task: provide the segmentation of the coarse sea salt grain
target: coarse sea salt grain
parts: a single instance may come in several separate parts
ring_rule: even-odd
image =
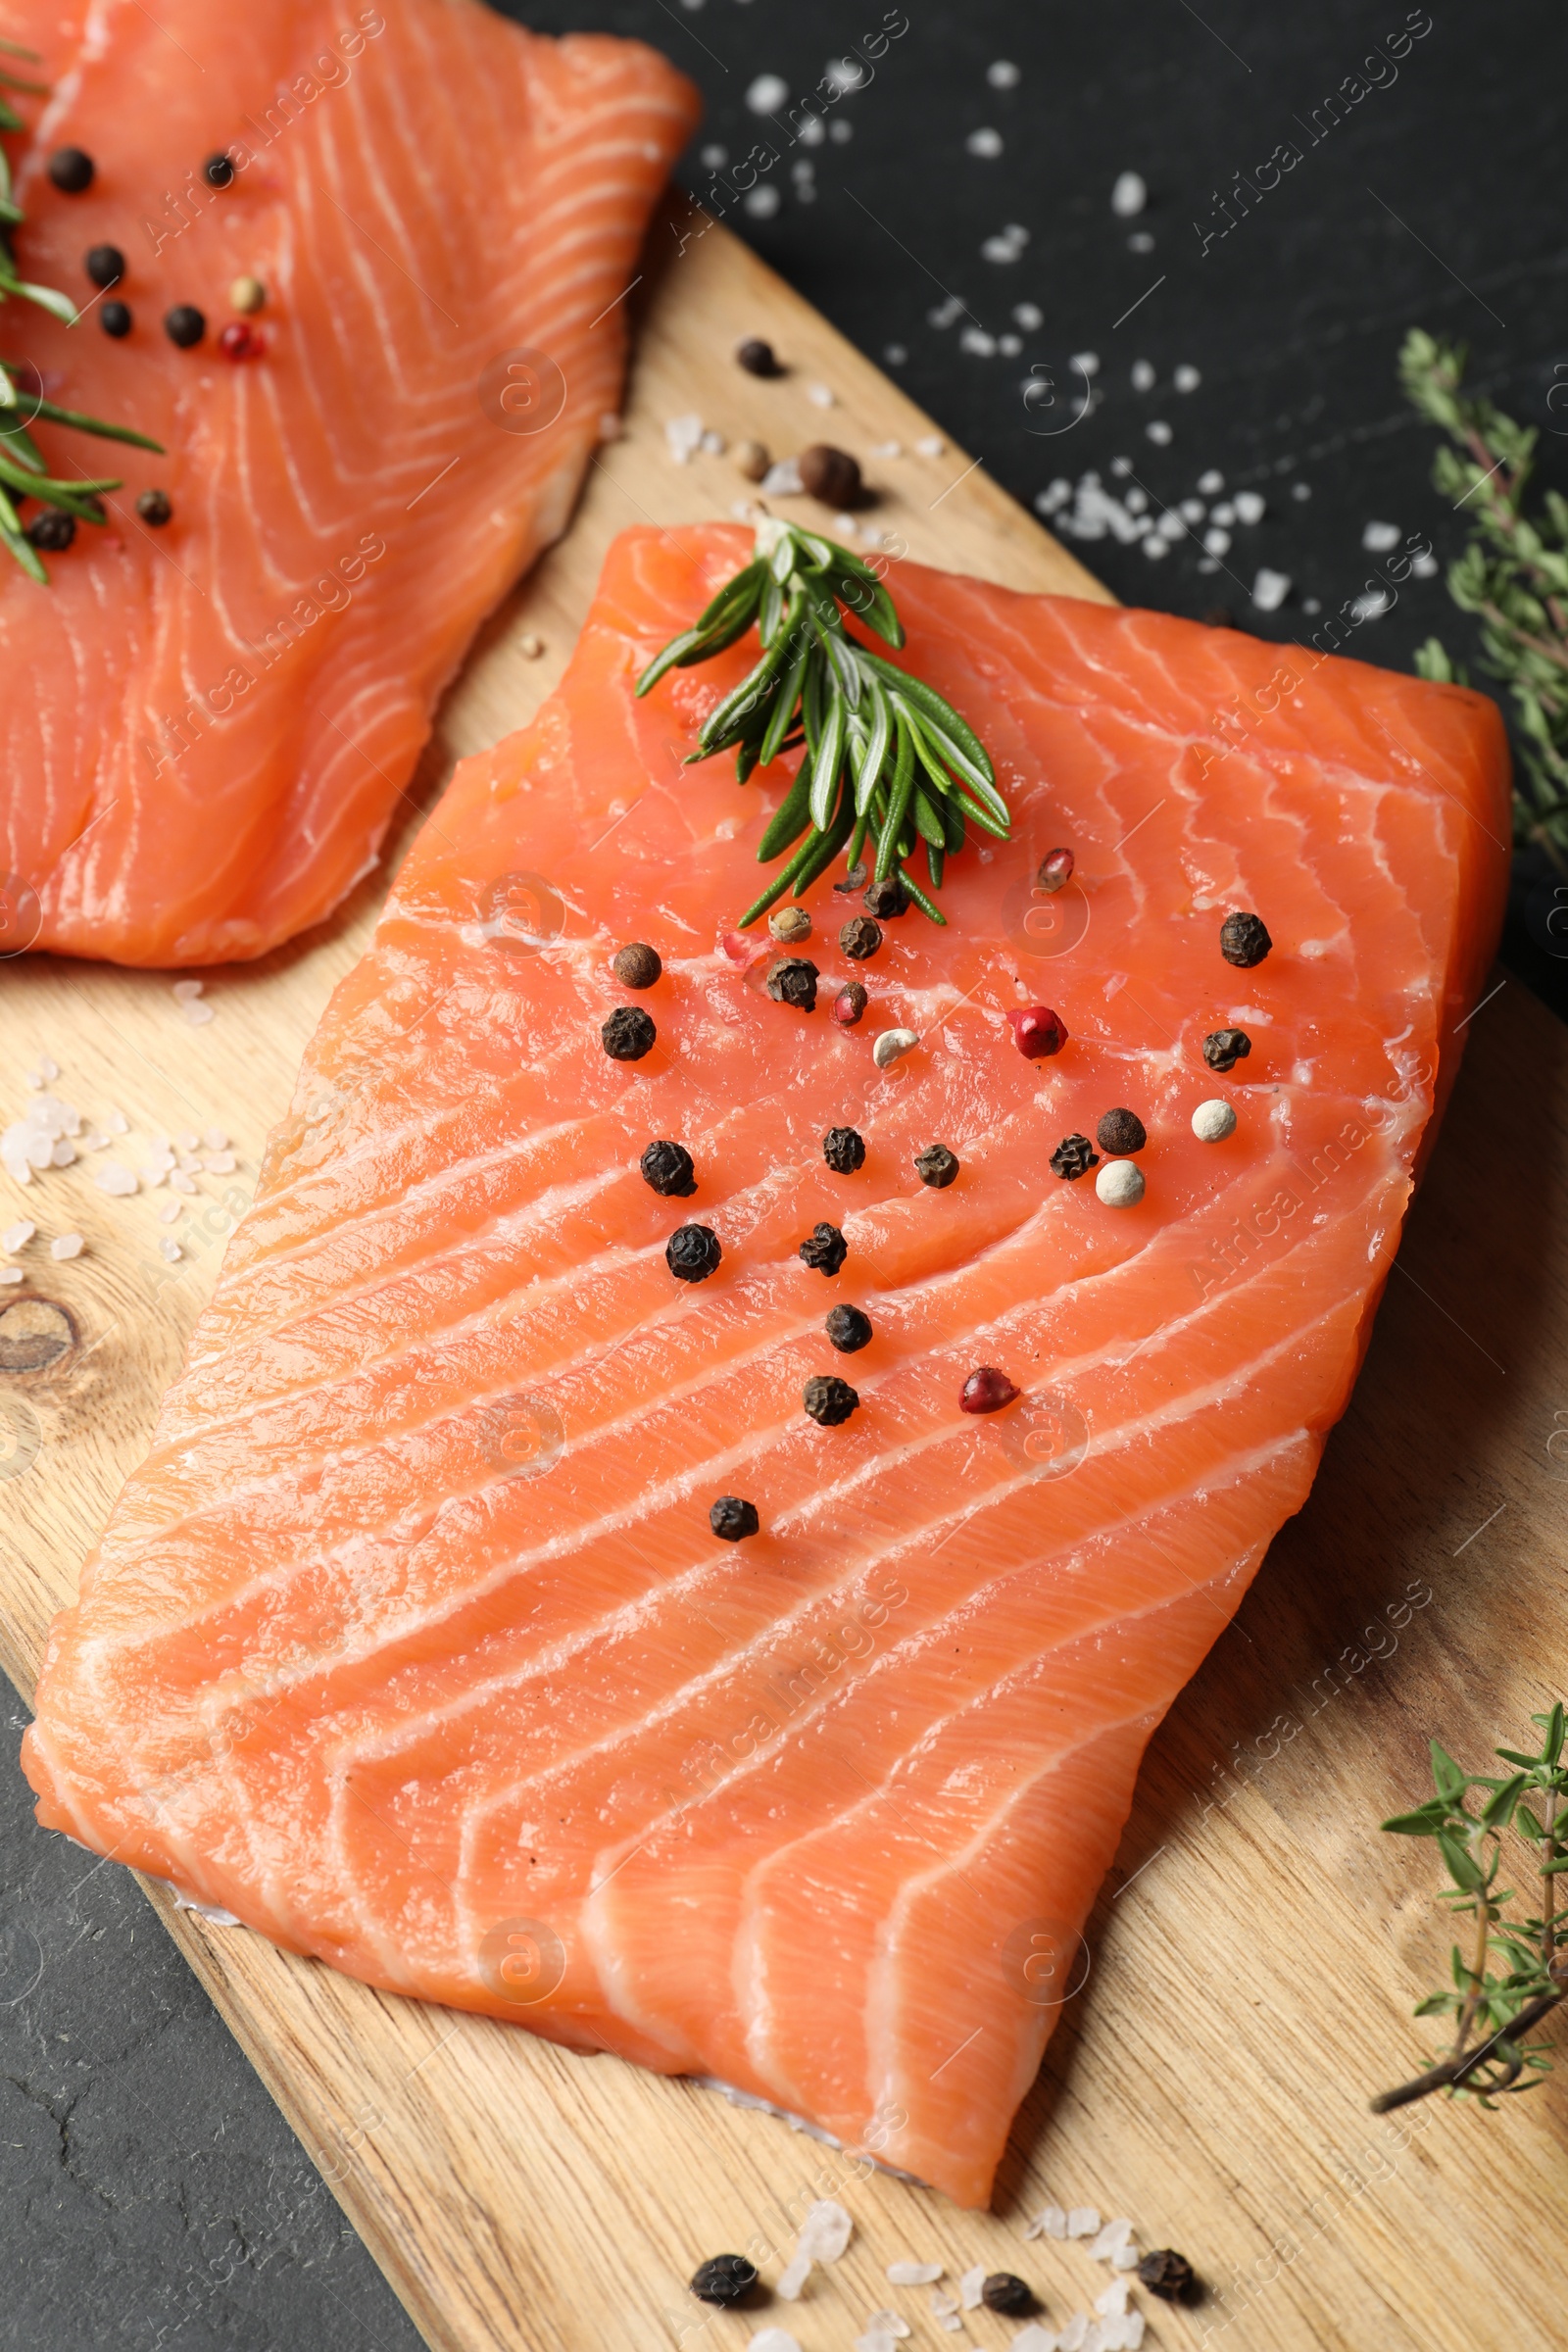
[[[887,2329],[869,2329],[854,2339],[853,2352],[894,2352],[898,2339]]]
[[[174,1171],[168,1178],[171,1188],[186,1195],[194,1195],[197,1190],[194,1178],[180,1171]]]
[[[765,72],[757,75],[748,86],[745,95],[746,104],[754,112],[764,115],[773,114],[784,105],[790,94],[788,82],[776,73]]]
[[[910,2331],[909,2325],[901,2315],[889,2308],[885,2307],[870,2315],[865,2324],[867,2331],[879,2332],[897,2339],[908,2338]]]
[[[1259,493],[1250,490],[1237,492],[1233,503],[1237,519],[1245,525],[1254,525],[1261,520],[1265,510],[1265,502]]]
[[[161,1206],[157,1213],[159,1222],[166,1224],[173,1224],[185,1213],[178,1201],[173,1201]]]
[[[210,1127],[203,1131],[200,1140],[208,1150],[221,1152],[229,1148],[229,1137],[225,1131],[217,1127]]]
[[[989,126],[982,126],[969,133],[965,141],[965,149],[969,154],[979,158],[992,159],[1001,155],[1004,150],[1004,141],[999,131]]]
[[[105,1120],[106,1127],[113,1133],[122,1135],[129,1132],[129,1123],[124,1114],[118,1109],[111,1109]]]
[[[899,2285],[916,2285],[932,2283],[943,2277],[943,2265],[905,2260],[892,2263],[887,2268],[886,2275],[890,2282]]]
[[[808,383],[806,387],[806,396],[812,405],[821,409],[829,409],[837,405],[837,396],[831,387],[820,381]]]
[[[769,496],[800,495],[805,492],[797,459],[790,458],[776,462],[770,466],[760,487],[762,493]]]
[[[158,1246],[161,1255],[170,1263],[177,1262],[182,1256],[181,1246],[172,1238],[166,1237],[160,1241]]]
[[[987,2273],[984,2265],[977,2265],[963,2275],[959,2282],[961,2307],[965,2310],[980,2309],[982,2302],[982,2289]]]
[[[1149,440],[1157,446],[1168,446],[1173,438],[1173,429],[1164,419],[1152,419],[1146,427],[1146,434]]]
[[[133,1172],[117,1160],[108,1160],[94,1171],[94,1181],[101,1190],[113,1196],[133,1196],[138,1191],[138,1181]]]
[[[1259,568],[1255,576],[1251,593],[1254,606],[1261,611],[1277,611],[1289,596],[1293,582],[1291,575],[1264,566]]]
[[[893,459],[903,456],[903,446],[900,441],[893,439],[874,444],[869,453],[874,459]]]
[[[1135,2244],[1123,2248],[1111,2257],[1111,2267],[1113,2271],[1131,2271],[1137,2269],[1141,2258]]]
[[[944,2288],[932,2284],[929,2290],[929,2303],[933,2316],[945,2320],[953,2317],[960,2308],[958,2298]]]
[[[1365,551],[1381,553],[1389,552],[1398,544],[1399,534],[1398,525],[1379,520],[1371,520],[1366,523],[1361,536],[1361,545]]]
[[[1013,62],[1006,60],[996,60],[988,67],[986,77],[991,86],[998,88],[1011,88],[1017,86],[1021,78],[1021,71]]]
[[[1141,174],[1131,171],[1122,171],[1113,184],[1110,198],[1111,210],[1118,218],[1134,218],[1144,211],[1148,197],[1147,184]]]
[[[1066,2238],[1068,2218],[1066,2211],[1058,2205],[1049,2205],[1039,2211],[1025,2227],[1023,2234],[1027,2240],[1044,2236],[1058,2240]]]
[[[172,993],[176,1001],[183,1003],[198,998],[202,995],[205,984],[201,979],[182,979],[172,985]]]
[[[674,463],[685,466],[701,447],[705,427],[699,415],[692,413],[685,413],[666,420],[663,428],[668,453]]]
[[[1216,496],[1225,488],[1225,478],[1222,472],[1215,468],[1210,468],[1198,478],[1197,490],[1206,497]]]
[[[1009,2352],[1056,2352],[1057,2336],[1037,2322],[1032,2322],[1011,2338]]]
[[[1154,366],[1146,359],[1140,358],[1133,363],[1130,372],[1130,378],[1133,389],[1139,392],[1146,392],[1152,389],[1157,379]]]
[[[237,1165],[236,1155],[230,1151],[219,1151],[208,1153],[203,1162],[206,1171],[214,1174],[228,1173],[234,1171]]]
[[[1125,2277],[1117,2277],[1095,2300],[1094,2309],[1102,2316],[1121,2316],[1127,2311],[1131,2281]]]
[[[916,453],[927,458],[935,459],[944,455],[947,445],[941,436],[933,434],[923,437],[915,443]]]
[[[833,2200],[818,2200],[809,2207],[797,2238],[797,2251],[809,2254],[814,2261],[833,2264],[840,2259],[850,2243],[854,2229],[853,2218],[843,2205]]]
[[[70,1260],[81,1255],[84,1247],[83,1236],[74,1232],[58,1236],[51,1240],[49,1247],[51,1257],[56,1260]]]
[[[1068,2211],[1066,2219],[1066,2235],[1070,2238],[1096,2235],[1101,2228],[1101,2216],[1096,2208],[1075,2208]]]
[[[1190,394],[1198,389],[1202,380],[1200,369],[1191,364],[1183,363],[1174,368],[1172,380],[1174,388],[1180,394]]]
[[[1132,2220],[1126,2216],[1113,2219],[1101,2229],[1089,2250],[1091,2257],[1097,2260],[1106,2260],[1132,2239],[1134,2226]]]
[[[1092,2324],[1088,2314],[1081,2311],[1071,2315],[1059,2334],[1057,2341],[1060,2352],[1084,2352]]]
[[[24,1270],[19,1266],[0,1267],[0,1284],[18,1284],[25,1279]]]
[[[800,2352],[799,2340],[782,2328],[768,2327],[754,2334],[748,2341],[746,2352]]]
[[[26,1220],[20,1220],[7,1227],[0,1235],[0,1246],[12,1253],[20,1250],[35,1236],[36,1225]]]
[[[212,1021],[215,1016],[215,1009],[208,1002],[193,1000],[187,1002],[184,1007],[185,1017],[190,1026],[203,1025]]]
[[[781,2299],[794,2301],[800,2297],[814,2266],[810,2255],[797,2251],[780,2275],[774,2291]],[[173,1245],[166,1243],[160,1246],[167,1251]]]

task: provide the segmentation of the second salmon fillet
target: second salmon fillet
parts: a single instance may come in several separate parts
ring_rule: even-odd
[[[682,767],[698,721],[749,664],[743,648],[633,700],[638,672],[751,552],[729,528],[631,533],[616,543],[569,673],[529,729],[463,767],[408,863],[368,957],[334,997],[180,1381],[51,1645],[25,1758],[45,1821],[374,1984],[513,2019],[561,2042],[735,2085],[977,2205],[1081,1959],[1080,1931],[1118,1839],[1147,1740],[1233,1612],[1280,1523],[1299,1507],[1357,1370],[1429,1127],[1494,941],[1506,863],[1507,768],[1498,714],[1484,698],[1165,618],[901,568],[906,665],[950,698],[989,743],[1015,835],[952,860],[941,931],[911,911],[858,966],[834,944],[855,903],[821,880],[808,896],[823,996],[811,1013],[766,996],[766,945],[725,936],[758,888],[757,842],[788,780],[776,766],[738,791],[726,760]],[[1051,1158],[1117,1107],[1144,1122],[1144,1200],[1117,1210]],[[1044,1002],[1069,1033],[1055,1059],[1024,1059],[1006,1015]],[[628,1004],[653,1015],[657,1045],[635,1063],[606,1054],[601,1026]],[[709,1228],[722,1254],[706,1280],[676,1280],[665,1249],[687,1222]],[[1223,959],[1221,922],[1254,911],[1275,943],[1254,969]],[[694,1190],[658,1193],[639,1168],[651,1141],[689,1151]],[[663,977],[633,998],[610,968],[627,941],[657,948]],[[959,1407],[976,1369],[999,1368],[1021,1394],[983,1418]],[[808,1417],[807,1383],[847,1380],[859,1402],[836,1427]],[[756,1505],[758,1533],[720,1542],[709,1514],[726,1494]],[[834,1026],[825,1001],[857,975],[872,999],[858,1030]],[[870,1322],[865,1346],[836,1353],[825,1318],[852,1305]],[[1221,1095],[1238,1118],[1225,1141],[1198,1140],[1194,1109]],[[836,1173],[822,1140],[836,1126],[864,1138],[864,1165]],[[1039,861],[1061,845],[1078,860],[1068,890],[1034,890]],[[1202,1041],[1234,1026],[1252,1052],[1218,1075]],[[896,1025],[919,1043],[882,1071],[871,1040]],[[938,1143],[958,1162],[946,1186],[914,1166]]]

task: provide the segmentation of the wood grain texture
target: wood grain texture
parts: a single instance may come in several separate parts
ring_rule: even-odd
[[[1568,1035],[1512,986],[1473,1021],[1469,1054],[1356,1391],[1306,1509],[1279,1538],[1245,1607],[1154,1741],[1116,1866],[1089,1927],[1090,1977],[1068,2006],[1013,2137],[992,2216],[967,2215],[710,2092],[563,2051],[504,2026],[404,2002],[151,1898],[437,2352],[643,2352],[673,2343],[735,2352],[769,2319],[813,2352],[843,2352],[875,2307],[902,2305],[919,2341],[1004,2347],[1014,2328],[981,2311],[954,2337],[882,2275],[901,2256],[1022,2271],[1058,2326],[1107,2281],[1079,2246],[1021,2242],[1021,2220],[1048,2199],[1132,2215],[1142,2243],[1183,2247],[1212,2284],[1195,2312],[1152,2308],[1152,2343],[1222,2342],[1243,2352],[1454,2352],[1559,2340],[1552,2261],[1514,2258],[1528,2221],[1544,2245],[1562,2242],[1564,2090],[1553,2084],[1493,2116],[1436,2104],[1376,2124],[1365,2096],[1422,2063],[1436,2037],[1407,2015],[1445,1948],[1424,1852],[1372,1827],[1417,1792],[1430,1730],[1463,1755],[1518,1729],[1561,1678],[1556,1549],[1564,1515],[1568,1414],[1568,1239],[1549,1216],[1563,1177]],[[366,943],[384,874],[326,929],[257,965],[212,976],[213,1023],[188,1029],[163,977],[28,959],[4,971],[6,1116],[40,1051],[63,1064],[60,1092],[96,1116],[117,1102],[142,1133],[226,1128],[242,1158],[235,1176],[204,1177],[184,1256],[165,1264],[154,1196],[109,1200],[74,1168],[6,1200],[6,1211],[87,1236],[85,1256],[39,1272],[0,1311],[0,1420],[23,1440],[0,1480],[0,1642],[12,1679],[30,1691],[46,1629],[139,1451],[326,995]],[[671,464],[662,424],[683,410],[784,455],[824,434],[858,452],[934,428],[721,228],[710,229],[646,285],[626,437],[604,447],[569,536],[489,627],[444,711],[420,788],[433,791],[454,759],[526,720],[564,664],[610,537],[627,522],[722,515],[746,487],[721,456]],[[1032,588],[1104,592],[953,448],[866,466],[915,557]],[[797,2306],[708,2315],[683,2290],[698,2258],[748,2249],[775,2276],[808,2202],[838,2194],[857,2217],[855,2244]],[[745,332],[768,334],[793,372],[759,384],[728,363]],[[805,397],[812,380],[839,396],[825,415]],[[1519,1103],[1532,1104],[1529,1148],[1517,1145]]]

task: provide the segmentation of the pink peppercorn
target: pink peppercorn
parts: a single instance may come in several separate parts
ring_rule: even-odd
[[[1037,887],[1051,894],[1060,891],[1072,876],[1075,864],[1074,852],[1065,848],[1057,848],[1051,851],[1042,861],[1037,874]]]
[[[266,338],[263,330],[242,319],[231,321],[223,328],[219,339],[220,350],[225,358],[235,363],[261,356],[266,348]]]
[[[968,1376],[960,1394],[960,1409],[967,1413],[979,1415],[999,1411],[1015,1399],[1019,1392],[1004,1373],[994,1367],[979,1367]]]
[[[1059,1015],[1050,1007],[1037,1005],[1008,1011],[1006,1016],[1013,1029],[1014,1043],[1025,1058],[1038,1059],[1055,1055],[1066,1041],[1068,1033]]]

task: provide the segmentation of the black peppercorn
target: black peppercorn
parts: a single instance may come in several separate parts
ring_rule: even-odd
[[[933,1144],[921,1152],[915,1158],[914,1165],[922,1183],[934,1189],[945,1189],[952,1185],[959,1170],[959,1160],[944,1144]]]
[[[623,986],[640,991],[652,988],[662,976],[662,959],[652,947],[640,942],[624,945],[615,956],[612,964],[614,974]]]
[[[1241,968],[1250,968],[1261,962],[1270,953],[1272,942],[1266,927],[1258,916],[1250,912],[1233,912],[1225,918],[1220,931],[1220,951],[1226,962]]]
[[[132,312],[123,302],[116,300],[105,303],[99,313],[99,320],[102,330],[115,339],[122,339],[130,332],[132,324]]]
[[[1050,1164],[1055,1176],[1073,1182],[1099,1164],[1100,1155],[1093,1149],[1086,1137],[1076,1133],[1062,1139],[1051,1156]]]
[[[736,347],[735,356],[737,363],[745,371],[760,377],[775,377],[783,372],[770,344],[760,338],[747,338]]]
[[[859,504],[864,494],[859,465],[853,455],[831,445],[815,444],[802,452],[796,464],[805,492],[823,503],[840,510]]]
[[[1000,2271],[985,2278],[981,2290],[981,2301],[985,2308],[1005,2317],[1026,2317],[1036,2309],[1036,2300],[1032,2288],[1015,2275]]]
[[[834,1276],[841,1270],[848,1252],[847,1244],[841,1230],[824,1220],[816,1224],[811,1235],[800,1246],[799,1255],[808,1266],[828,1276]]]
[[[823,1136],[823,1154],[826,1165],[835,1172],[848,1175],[856,1172],[864,1164],[865,1145],[858,1131],[847,1127],[834,1127]]]
[[[229,186],[235,177],[235,168],[228,154],[223,152],[218,152],[209,156],[202,165],[202,176],[211,187],[220,189]]]
[[[706,1226],[693,1223],[678,1228],[666,1244],[665,1254],[669,1270],[677,1279],[690,1283],[698,1283],[710,1277],[717,1268],[721,1259],[721,1250],[716,1236]]]
[[[181,304],[173,307],[165,314],[164,326],[169,339],[178,347],[184,349],[192,348],[201,342],[206,332],[206,320],[203,313],[193,305]]]
[[[75,518],[65,511],[51,509],[42,513],[24,526],[24,536],[34,548],[43,552],[63,552],[73,544],[76,530]]]
[[[808,958],[791,957],[782,960],[773,966],[766,978],[766,993],[772,1000],[809,1012],[815,1010],[818,969]]]
[[[843,925],[839,934],[839,947],[845,956],[854,960],[864,960],[874,956],[883,943],[883,934],[880,925],[867,915],[851,919]]]
[[[850,1305],[840,1304],[831,1309],[825,1321],[826,1334],[835,1350],[846,1353],[858,1352],[868,1345],[873,1335],[870,1320],[861,1310]]]
[[[1251,1050],[1251,1041],[1246,1032],[1232,1027],[1211,1033],[1203,1041],[1202,1053],[1206,1063],[1217,1072],[1228,1072],[1237,1060],[1249,1056]]]
[[[143,521],[153,527],[164,527],[172,517],[172,505],[166,492],[155,488],[139,494],[135,503],[135,511]]]
[[[47,168],[49,178],[60,192],[75,195],[84,192],[91,184],[95,174],[95,167],[91,157],[79,148],[64,147],[52,153]]]
[[[84,257],[83,267],[86,276],[93,285],[105,289],[117,284],[124,274],[125,266],[123,254],[114,245],[104,244],[90,248]]]
[[[858,1394],[847,1383],[836,1376],[814,1376],[805,1384],[803,1401],[807,1414],[821,1427],[835,1427],[846,1421],[859,1405]]]
[[[1137,2277],[1150,2292],[1166,2301],[1176,2302],[1192,2300],[1197,2281],[1193,2268],[1184,2256],[1171,2248],[1152,2250],[1144,2256],[1137,2266]]]
[[[1096,1139],[1103,1152],[1121,1155],[1136,1153],[1145,1149],[1148,1139],[1144,1123],[1128,1108],[1116,1107],[1103,1114],[1098,1122]]]
[[[623,1061],[638,1061],[652,1050],[657,1038],[656,1026],[650,1015],[640,1007],[621,1006],[615,1009],[602,1025],[601,1036],[605,1052],[612,1058]]]
[[[748,2259],[740,2255],[720,2254],[702,2263],[690,2281],[690,2291],[699,2299],[713,2305],[730,2306],[738,2304],[751,2294],[757,2283],[758,2272]]]
[[[683,1146],[671,1141],[661,1140],[650,1143],[641,1156],[639,1167],[643,1178],[656,1193],[663,1197],[687,1198],[697,1190],[693,1159]]]
[[[728,1542],[739,1542],[760,1533],[760,1518],[755,1504],[749,1500],[731,1495],[717,1497],[710,1507],[709,1517],[711,1532],[715,1538]]]
[[[863,904],[871,916],[885,920],[902,916],[907,911],[908,900],[901,879],[895,874],[881,880],[870,882],[863,895]]]

